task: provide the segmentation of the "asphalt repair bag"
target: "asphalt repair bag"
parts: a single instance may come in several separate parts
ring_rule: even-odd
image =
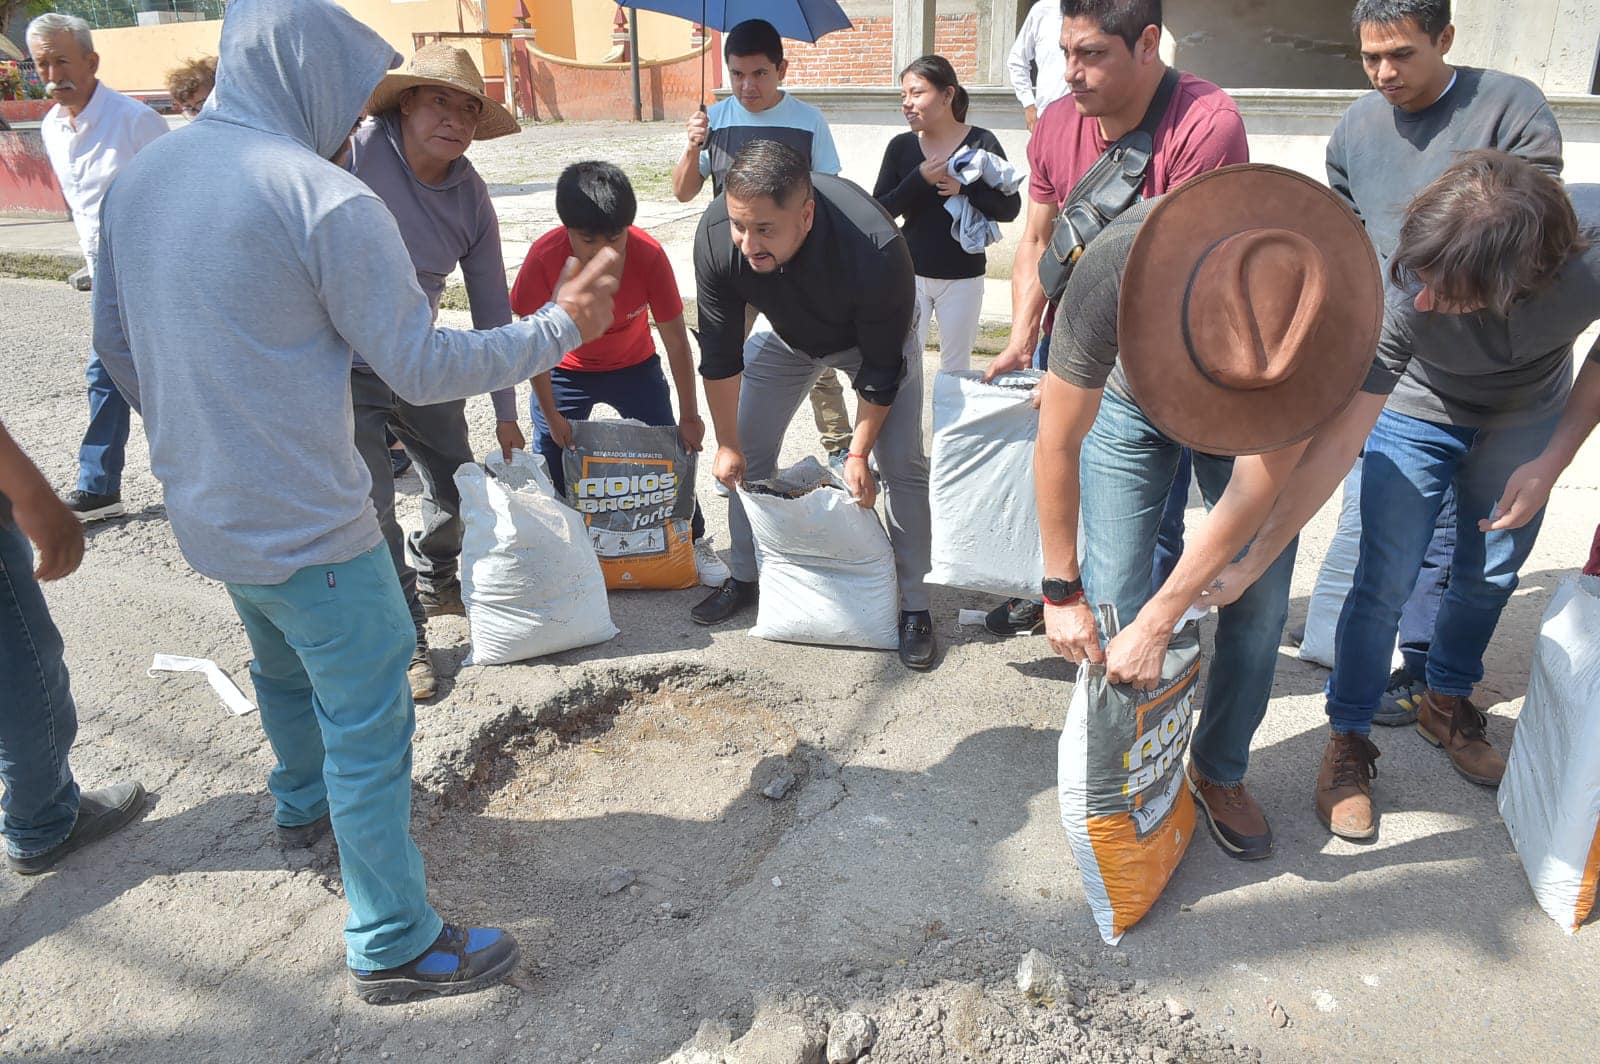
[[[695,455],[684,447],[676,426],[652,426],[630,419],[571,421],[575,445],[562,453],[568,503],[583,516],[605,579],[609,589],[682,589],[698,585],[691,529],[695,503],[694,483]]]
[[[1538,634],[1528,690],[1516,727],[1505,774],[1498,790],[1498,806],[1539,905],[1569,933],[1574,933],[1594,910],[1600,877],[1600,575],[1581,575],[1564,580],[1553,595]]]
[[[1038,413],[1031,404],[1031,394],[1043,377],[1042,371],[1007,373],[986,384],[979,372],[939,373],[935,379],[933,401],[933,439],[929,481],[932,539],[930,583],[1008,597],[1036,598],[1044,576],[1033,472]]]
[[[1155,690],[1142,692],[1107,682],[1104,665],[1081,664],[1058,747],[1058,785],[1061,816],[1096,924],[1104,941],[1112,945],[1153,906],[1180,863],[1195,830],[1196,810],[1184,778],[1184,756],[1190,741],[1192,706],[1200,663],[1198,622],[1185,623],[1169,642],[1160,684]],[[1119,630],[1114,608],[1102,605],[1102,628],[1108,641]]]
[[[814,458],[809,457],[764,481],[740,485],[739,496],[753,533],[759,573],[758,619],[750,635],[777,641],[883,649],[898,647],[898,591],[894,555],[888,538],[874,511],[860,506],[837,479]]]
[[[462,596],[471,634],[471,652],[464,665],[504,664],[607,641],[619,632],[610,619],[604,579],[582,519],[556,497],[543,457],[517,450],[508,464],[496,448],[482,464],[464,464],[455,474],[464,529],[460,566]]]

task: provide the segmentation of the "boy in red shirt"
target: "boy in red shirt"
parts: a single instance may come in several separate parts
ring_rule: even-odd
[[[562,224],[533,243],[510,293],[512,309],[518,316],[532,314],[549,301],[566,260],[573,257],[586,264],[605,247],[613,248],[623,261],[613,324],[604,335],[571,351],[552,371],[532,379],[535,445],[546,458],[557,494],[565,494],[561,452],[574,443],[570,421],[587,419],[596,404],[610,405],[622,416],[656,426],[676,425],[686,448],[701,451],[705,428],[699,413],[695,373],[681,301],[670,260],[658,242],[634,224],[637,200],[626,175],[610,162],[588,161],[567,166],[556,182],[556,210]],[[705,519],[697,506],[691,523],[702,580],[714,585],[727,577],[726,567],[702,544]],[[681,414],[675,420],[665,375],[649,331],[652,316],[661,335]]]

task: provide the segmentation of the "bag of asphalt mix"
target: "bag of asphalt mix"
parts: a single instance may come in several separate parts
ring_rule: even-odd
[[[1033,459],[1039,418],[1030,397],[1044,375],[1037,370],[1003,374],[986,383],[979,372],[940,373],[935,377],[933,401],[933,437],[929,484],[932,536],[930,583],[1010,597],[1036,597],[1044,575],[1033,474]]]
[[[543,457],[516,450],[508,463],[496,449],[480,464],[463,464],[455,474],[464,526],[460,568],[463,600],[471,635],[471,652],[465,664],[505,664],[603,642],[619,633],[609,614],[604,577],[582,517],[556,498]]]
[[[1152,908],[1180,863],[1195,830],[1196,810],[1184,777],[1184,756],[1189,744],[1193,701],[1200,663],[1198,623],[1190,621],[1169,642],[1160,684],[1150,692],[1108,682],[1104,665],[1081,664],[1058,747],[1058,785],[1060,813],[1094,919],[1104,941],[1113,944]],[[1106,639],[1118,631],[1114,608],[1101,607]]]
[[[1600,881],[1600,575],[1582,575],[1565,579],[1553,594],[1538,634],[1528,690],[1518,721],[1496,801],[1540,907],[1571,935],[1593,913]]]
[[[808,458],[764,481],[739,485],[739,497],[752,529],[757,558],[760,592],[757,622],[749,634],[777,641],[883,649],[898,647],[898,591],[894,555],[888,538],[874,511],[859,505],[838,479],[814,458]]]
[[[583,515],[608,588],[681,589],[698,585],[691,529],[695,503],[695,455],[684,447],[675,426],[650,426],[636,420],[591,420],[572,421],[574,446],[562,452],[568,503]]]

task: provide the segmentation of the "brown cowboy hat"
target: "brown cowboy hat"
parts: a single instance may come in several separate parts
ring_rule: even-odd
[[[486,140],[519,132],[520,126],[504,106],[484,94],[482,77],[467,50],[437,42],[419,49],[410,61],[405,71],[387,73],[369,99],[367,113],[377,115],[398,106],[401,95],[411,88],[426,86],[443,86],[475,96],[483,104],[473,140]]]
[[[1376,255],[1360,220],[1331,190],[1298,173],[1271,165],[1233,165],[1195,177],[1160,199],[1144,221],[1129,254],[1119,302],[1119,350],[1130,389],[1148,418],[1174,440],[1203,453],[1222,455],[1260,454],[1296,443],[1314,434],[1348,404],[1371,368],[1383,314],[1383,289]]]

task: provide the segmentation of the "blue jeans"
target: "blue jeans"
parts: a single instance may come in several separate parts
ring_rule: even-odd
[[[1129,625],[1152,595],[1151,560],[1183,448],[1159,431],[1136,406],[1107,389],[1095,422],[1084,442],[1080,462],[1080,523],[1087,543],[1081,570],[1090,604],[1114,603],[1122,625]],[[1286,619],[1296,543],[1292,544],[1236,602],[1219,610],[1214,655],[1207,675],[1205,702],[1192,740],[1191,758],[1198,774],[1215,783],[1232,786],[1245,779],[1252,737],[1264,716],[1271,694],[1279,642]],[[1208,510],[1220,498],[1232,473],[1233,458],[1193,453],[1193,469]]]
[[[1398,628],[1398,643],[1408,674],[1417,683],[1424,683],[1427,660],[1444,595],[1449,585],[1451,564],[1457,537],[1457,509],[1454,491],[1447,489],[1414,587],[1402,610]]]
[[[1158,532],[1152,574],[1153,590],[1158,591],[1182,558],[1186,512],[1192,479],[1193,463],[1192,452],[1186,448],[1181,453],[1177,469],[1167,498]]]
[[[1326,685],[1327,711],[1334,732],[1367,734],[1388,679],[1390,656],[1403,608],[1413,591],[1447,493],[1453,486],[1456,503],[1456,543],[1422,677],[1429,689],[1446,695],[1467,696],[1483,675],[1482,656],[1537,537],[1543,512],[1519,530],[1479,533],[1477,522],[1491,514],[1511,472],[1543,451],[1554,430],[1556,418],[1506,429],[1476,429],[1429,422],[1384,410],[1369,438],[1362,465],[1360,559],[1336,631],[1335,667]]]
[[[6,693],[0,699],[0,808],[0,831],[10,855],[27,858],[46,852],[65,840],[76,822],[80,792],[67,762],[76,733],[76,715],[63,656],[63,643],[33,573],[34,563],[30,542],[15,525],[0,520],[0,685]]]
[[[551,371],[551,383],[558,412],[570,421],[588,419],[597,403],[612,406],[624,420],[631,418],[652,426],[676,426],[669,390],[658,354],[636,365],[608,371],[579,371],[556,368]],[[536,439],[535,446],[546,458],[557,495],[565,496],[565,484],[561,449],[550,436],[548,424],[536,396],[530,403]],[[705,525],[703,515],[697,503],[691,523],[691,536],[697,540],[703,536]]]
[[[125,460],[125,447],[130,434],[131,414],[129,404],[118,390],[98,356],[91,352],[86,372],[89,407],[89,422],[80,446],[78,490],[95,494],[109,494],[119,492]]]
[[[350,914],[345,928],[348,966],[368,970],[399,966],[419,956],[438,936],[443,923],[427,901],[422,859],[410,835],[412,739],[415,717],[406,673],[416,635],[388,551],[382,544],[347,562],[306,567],[279,585],[226,585],[255,653],[250,669],[264,730],[279,762],[268,777],[278,824],[298,827],[330,813]]]

